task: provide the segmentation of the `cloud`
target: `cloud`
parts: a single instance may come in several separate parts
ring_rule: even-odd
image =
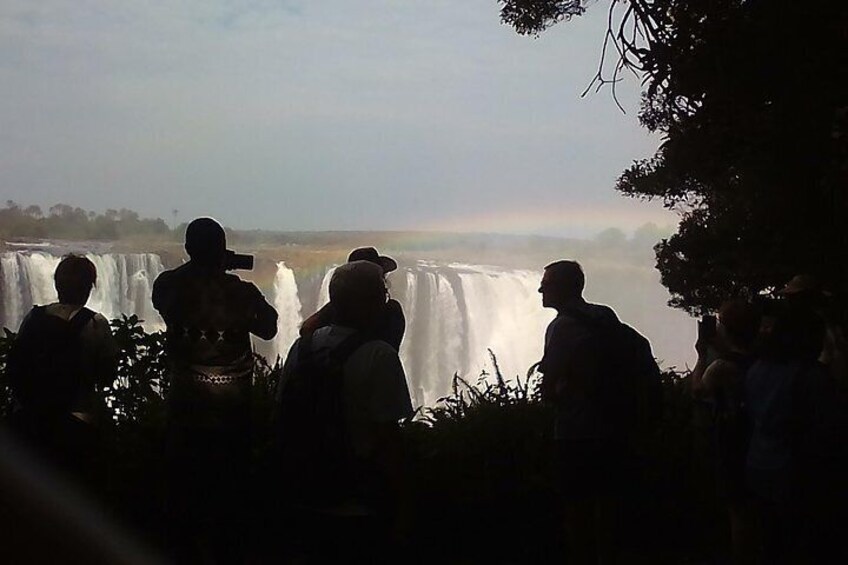
[[[582,100],[577,97],[595,70],[603,23],[603,9],[550,31],[537,40],[520,37],[499,24],[497,8],[490,0],[392,2],[384,0],[309,2],[261,0],[118,3],[110,1],[6,1],[0,11],[0,126],[0,183],[4,196],[44,204],[62,200],[92,208],[130,207],[149,214],[167,215],[173,207],[190,214],[213,213],[233,225],[301,229],[348,229],[395,227],[396,220],[427,225],[479,210],[482,216],[530,204],[607,206],[617,200],[611,189],[615,177],[633,159],[649,155],[658,142],[639,128],[633,113],[623,117],[604,93]],[[622,88],[630,110],[636,109],[638,85],[634,80]]]

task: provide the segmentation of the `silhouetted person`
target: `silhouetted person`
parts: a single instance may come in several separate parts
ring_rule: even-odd
[[[814,562],[841,563],[848,559],[843,538],[845,521],[848,490],[846,481],[845,404],[839,394],[838,373],[833,365],[825,365],[823,361],[834,363],[833,350],[829,350],[829,334],[835,327],[829,314],[829,297],[814,278],[807,275],[798,275],[777,293],[783,298],[775,303],[773,327],[766,337],[762,353],[746,377],[746,402],[754,426],[746,462],[747,484],[754,495],[761,526],[763,553],[760,561],[771,563],[793,562],[798,559]]]
[[[587,303],[582,296],[585,283],[584,273],[578,262],[562,260],[548,265],[545,269],[539,290],[542,295],[543,306],[556,309],[557,315],[546,330],[544,355],[538,370],[543,373],[542,400],[554,407],[555,415],[554,437],[557,451],[557,472],[560,492],[564,503],[569,556],[576,563],[608,563],[616,554],[615,524],[623,461],[624,443],[604,406],[602,383],[605,371],[603,344],[598,341],[603,329],[620,324],[615,312],[607,306]]]
[[[833,396],[826,391],[829,378],[826,370],[818,361],[824,335],[824,323],[813,311],[795,304],[784,304],[765,343],[763,352],[748,372],[745,384],[745,401],[751,419],[752,431],[746,458],[746,482],[753,496],[761,533],[762,563],[793,563],[808,549],[803,547],[806,517],[802,517],[802,500],[808,496],[807,488],[812,487],[817,479],[813,464],[820,444],[822,418],[826,412],[827,398]]]
[[[741,300],[727,301],[720,309],[714,333],[701,331],[696,346],[698,361],[690,377],[693,395],[709,402],[712,408],[718,490],[728,509],[733,563],[750,563],[753,555],[751,502],[745,482],[745,462],[751,430],[745,406],[745,377],[754,360],[753,347],[760,329],[760,314],[755,306]],[[716,352],[717,358],[711,362],[706,361],[710,347]]]
[[[334,311],[334,322],[296,340],[286,359],[278,393],[283,474],[288,500],[300,506],[307,524],[311,516],[313,528],[309,538],[315,545],[303,549],[317,560],[334,558],[355,561],[357,557],[368,562],[382,562],[390,552],[390,524],[397,520],[398,505],[402,503],[404,476],[400,465],[399,421],[413,413],[404,371],[396,349],[372,334],[371,329],[384,312],[387,296],[383,268],[366,261],[354,261],[336,268],[330,283],[330,302]],[[325,539],[335,539],[329,546]]]
[[[167,351],[171,374],[168,398],[168,444],[170,532],[179,558],[190,560],[213,557],[223,561],[238,560],[242,547],[244,508],[250,458],[250,397],[254,359],[250,338],[251,334],[267,340],[276,334],[277,314],[255,285],[225,271],[232,256],[227,249],[224,229],[212,218],[197,218],[187,226],[185,248],[191,260],[178,268],[162,273],[154,283],[153,303],[167,325]]]
[[[824,289],[819,279],[811,275],[801,274],[793,277],[778,293],[792,308],[814,312],[824,322],[825,332],[819,361],[826,366],[843,391],[848,390],[848,341],[845,334],[842,320],[835,314],[832,294]]]
[[[62,259],[55,271],[54,279],[59,301],[43,306],[34,306],[22,322],[18,336],[9,355],[8,371],[16,403],[12,421],[13,427],[52,462],[87,482],[94,480],[94,458],[97,450],[99,426],[106,423],[105,407],[95,394],[96,387],[111,385],[114,379],[118,349],[107,321],[103,316],[85,307],[97,277],[95,265],[85,257],[69,255]]]
[[[397,300],[390,298],[384,305],[380,314],[371,323],[372,327],[366,330],[390,345],[398,352],[405,332],[405,318],[402,307]],[[374,247],[355,248],[349,255],[348,262],[361,261],[367,261],[379,266],[382,270],[384,276],[398,268],[395,260],[387,256],[380,256]],[[303,336],[312,333],[319,328],[331,324],[335,318],[335,308],[330,302],[306,319],[301,326],[300,335]]]

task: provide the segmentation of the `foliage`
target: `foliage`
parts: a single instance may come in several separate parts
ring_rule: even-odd
[[[741,293],[753,293],[780,285],[799,271],[818,275],[836,289],[848,283],[848,267],[838,258],[848,241],[841,219],[848,210],[845,193],[848,156],[848,71],[844,46],[848,7],[844,2],[800,3],[783,0],[611,0],[609,26],[596,83],[615,83],[621,70],[630,69],[642,74],[645,86],[640,120],[647,129],[663,134],[664,142],[652,158],[634,163],[619,179],[616,189],[628,196],[660,200],[683,215],[678,232],[657,246],[657,263],[664,285],[672,292],[672,305],[694,313],[715,308],[723,299]],[[536,6],[544,16],[573,2],[529,1],[503,3],[507,6]],[[527,30],[502,14],[521,33],[537,33],[559,20],[549,15],[528,20],[535,24]],[[619,57],[612,74],[603,74],[607,50]]]
[[[484,374],[473,385],[455,374],[452,394],[440,400],[436,406],[422,409],[418,418],[407,424],[405,431],[412,461],[410,472],[416,491],[416,534],[426,541],[428,555],[434,560],[458,562],[539,562],[539,557],[551,546],[549,537],[557,524],[550,506],[550,413],[539,403],[538,375],[528,374],[525,379],[505,380],[495,364],[495,375]],[[461,532],[460,536],[445,536],[440,532]]]
[[[13,401],[9,382],[8,382],[6,370],[6,362],[11,345],[16,337],[16,334],[7,328],[2,328],[4,335],[0,336],[0,418],[5,418],[10,414],[13,407]]]
[[[9,199],[5,208],[0,209],[0,238],[45,238],[87,240],[112,240],[135,236],[168,238],[172,233],[163,219],[141,219],[138,213],[127,209],[116,210],[110,209],[101,214],[64,204],[57,204],[50,207],[46,215],[39,206],[33,205],[23,207]]]
[[[108,401],[113,420],[119,426],[150,420],[161,422],[164,415],[163,402],[168,389],[167,366],[165,359],[165,336],[162,331],[149,334],[144,331],[137,316],[133,315],[129,317],[125,316],[112,322],[112,330],[120,350],[116,378],[112,386],[108,387],[101,392]]]
[[[576,15],[583,15],[588,0],[497,0],[501,6],[501,18],[503,22],[514,27],[519,33],[536,35],[559,21],[567,20]]]
[[[496,367],[494,375],[484,375],[473,384],[455,375],[453,393],[431,408],[426,408],[405,429],[412,454],[411,476],[417,492],[416,529],[429,558],[460,562],[564,562],[560,510],[557,504],[555,468],[553,464],[552,412],[539,401],[539,374],[529,373],[525,378],[506,381]],[[645,563],[679,563],[711,556],[726,543],[721,526],[722,509],[713,491],[708,428],[696,425],[695,410],[685,377],[671,369],[663,373],[664,408],[659,425],[635,447],[622,500],[627,525],[627,550]],[[462,532],[459,536],[444,536],[449,531]]]
[[[492,355],[495,371],[472,384],[455,375],[452,393],[433,407],[420,409],[418,416],[403,426],[410,481],[415,488],[414,541],[423,558],[452,562],[546,562],[559,555],[560,523],[552,461],[551,412],[539,400],[539,375],[531,372],[523,378],[505,379]],[[160,532],[165,489],[164,447],[165,443],[164,396],[167,386],[163,333],[145,334],[134,316],[113,321],[113,329],[122,351],[115,385],[101,391],[114,422],[104,440],[104,469],[108,470],[100,488],[104,499],[115,513],[152,539]],[[651,562],[677,562],[709,553],[721,541],[707,525],[720,523],[706,464],[696,460],[698,430],[693,424],[693,406],[683,378],[672,370],[664,373],[665,406],[661,425],[642,447],[639,466],[632,471],[633,498],[628,500],[634,551],[651,556]],[[256,464],[265,461],[271,439],[269,426],[274,390],[281,371],[279,360],[273,366],[257,358],[253,391],[256,428],[253,441]],[[255,487],[258,509],[273,487],[273,476],[257,464]],[[3,378],[4,359],[14,335],[9,333],[0,339],[0,385]],[[0,405],[8,406],[8,389],[0,386]]]
[[[442,486],[453,483],[451,498],[463,506],[473,506],[493,497],[502,502],[508,492],[518,499],[544,486],[551,424],[549,411],[540,402],[539,375],[529,372],[524,381],[520,377],[508,382],[503,378],[494,355],[490,350],[495,369],[494,376],[483,373],[474,386],[455,374],[452,394],[442,399],[433,407],[423,408],[415,424],[420,432],[416,446],[421,452],[428,479]],[[442,476],[440,472],[447,472],[451,476]]]

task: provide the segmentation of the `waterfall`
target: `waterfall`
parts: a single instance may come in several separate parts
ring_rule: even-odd
[[[144,328],[148,331],[161,329],[165,326],[151,303],[152,282],[165,269],[158,255],[148,253],[140,254],[89,254],[84,255],[93,262],[97,270],[97,281],[87,304],[89,308],[103,314],[107,319],[134,314],[142,320]],[[51,303],[58,299],[52,276],[62,257],[43,252],[5,252],[0,255],[0,269],[2,273],[2,315],[0,325],[16,330],[31,306]]]
[[[318,295],[318,301],[315,307],[315,312],[324,305],[329,302],[329,284],[336,266],[334,265],[328,269],[323,278],[320,287]]]
[[[454,266],[459,270],[465,297],[465,308],[469,319],[468,340],[469,362],[467,369],[471,374],[493,370],[487,349],[494,352],[504,377],[509,378],[525,374],[530,366],[541,358],[543,351],[543,336],[547,326],[554,316],[554,311],[542,308],[540,295],[537,291],[541,273],[530,271],[502,271],[491,268],[467,266]]]
[[[541,273],[456,264],[444,266],[421,263],[393,276],[392,280],[407,314],[407,331],[401,354],[414,400],[419,404],[431,405],[439,398],[449,393],[452,379],[455,373],[474,384],[484,371],[491,376],[495,371],[487,350],[494,352],[503,375],[507,380],[525,374],[528,367],[541,358],[544,332],[554,313],[542,308],[537,288]],[[396,285],[405,285],[402,291]]]
[[[553,310],[543,308],[537,290],[542,272],[457,263],[443,264],[421,261],[402,266],[388,277],[391,294],[402,304],[406,319],[406,332],[400,353],[415,404],[431,405],[449,393],[454,373],[473,383],[484,371],[491,375],[494,369],[487,350],[493,350],[504,378],[511,379],[524,374],[542,355],[545,328],[554,316]],[[695,329],[685,314],[663,307],[667,296],[651,270],[622,270],[619,265],[589,264],[594,277],[589,300],[612,305],[624,319],[655,342],[655,355],[678,364],[677,351],[690,351]],[[156,254],[87,253],[99,272],[97,282],[87,305],[108,318],[134,314],[143,320],[146,331],[165,327],[151,304],[152,283],[164,268]],[[61,254],[34,249],[0,253],[0,325],[16,330],[32,304],[46,304],[57,300],[52,277]],[[276,265],[270,299],[278,313],[278,336],[262,352],[270,357],[285,356],[297,336],[303,319],[329,300],[329,284],[334,266],[329,267],[322,278],[297,279],[291,267],[280,260]]]
[[[284,357],[297,337],[299,328],[303,320],[299,295],[294,273],[283,261],[278,262],[273,288],[274,292],[273,305],[278,314],[278,330],[274,342],[274,355]]]
[[[12,289],[17,289],[18,282],[22,277],[17,255],[12,253],[3,253],[0,257],[0,274],[2,274],[2,289],[3,293],[2,310],[2,314],[5,319],[6,324],[0,324],[14,328],[18,327],[23,315],[23,301],[20,293]]]
[[[491,375],[494,370],[487,349],[494,351],[505,379],[525,374],[528,367],[541,358],[544,329],[553,316],[553,311],[543,309],[537,289],[542,273],[457,264],[444,265],[421,262],[388,275],[392,295],[402,304],[406,318],[406,332],[400,353],[415,404],[431,405],[449,393],[454,373],[475,383],[483,371]],[[283,356],[296,335],[302,320],[294,275],[284,263],[278,263],[274,289],[274,303],[280,318],[275,350]],[[334,267],[330,267],[321,281],[316,308],[329,301],[329,283]]]

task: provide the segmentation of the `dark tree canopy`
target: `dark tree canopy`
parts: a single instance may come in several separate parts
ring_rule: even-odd
[[[616,189],[628,196],[659,200],[682,215],[678,232],[657,245],[657,263],[663,282],[672,293],[672,305],[694,312],[715,308],[721,300],[740,292],[755,292],[777,286],[799,272],[817,274],[837,290],[844,290],[848,281],[848,266],[843,258],[848,240],[843,222],[848,210],[848,3],[832,0],[803,4],[784,0],[610,0],[610,26],[604,48],[617,57],[617,64],[600,68],[596,82],[614,81],[623,70],[631,69],[643,75],[645,88],[639,120],[647,129],[663,134],[663,144],[652,158],[635,163],[620,176]],[[557,10],[571,10],[572,16],[581,13],[587,2],[503,2],[502,18],[522,33],[537,33],[564,18]]]
[[[501,5],[501,17],[503,22],[514,27],[520,34],[538,34],[557,22],[569,19],[573,16],[583,14],[588,0],[498,0]]]

